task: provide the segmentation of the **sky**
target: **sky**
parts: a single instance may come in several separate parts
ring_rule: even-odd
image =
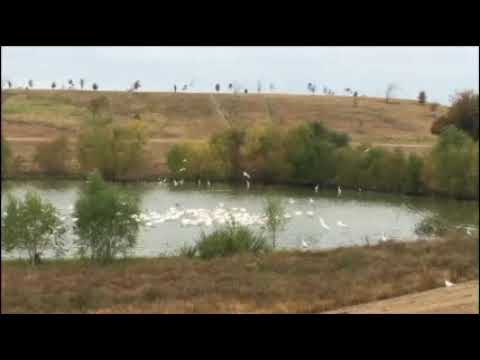
[[[427,92],[427,101],[450,104],[449,97],[459,90],[473,89],[478,92],[479,86],[479,47],[270,47],[266,46],[252,47],[41,47],[2,47],[1,62],[2,80],[11,80],[14,86],[26,86],[28,80],[32,78],[35,88],[48,88],[54,80],[60,88],[71,78],[77,85],[80,78],[85,78],[87,88],[94,82],[98,83],[100,90],[126,90],[136,80],[140,80],[143,91],[172,91],[174,83],[180,87],[186,84],[192,85],[190,91],[213,91],[215,84],[220,83],[222,91],[227,91],[228,82],[236,83],[252,92],[256,92],[257,82],[261,81],[265,89],[273,82],[278,93],[307,93],[307,84],[312,81],[320,91],[325,85],[339,95],[345,95],[344,88],[350,88],[361,95],[383,97],[389,82],[398,85],[394,97],[415,99],[421,89]]]

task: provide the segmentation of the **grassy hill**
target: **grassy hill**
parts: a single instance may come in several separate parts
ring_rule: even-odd
[[[83,122],[89,117],[88,104],[92,99],[102,96],[107,97],[111,105],[110,110],[115,121],[127,123],[139,118],[149,123],[152,141],[149,146],[160,168],[164,167],[163,155],[173,143],[184,140],[202,140],[228,126],[227,118],[249,127],[271,123],[287,128],[308,121],[321,121],[332,129],[347,132],[355,143],[365,142],[386,146],[399,146],[411,151],[424,151],[436,139],[430,132],[434,117],[428,104],[423,106],[412,100],[397,100],[388,105],[383,98],[358,97],[358,106],[354,106],[352,97],[343,96],[264,94],[228,94],[145,92],[132,93],[107,91],[49,90],[7,90],[7,99],[3,105],[4,131],[6,137],[11,140],[13,150],[29,159],[33,153],[36,142],[52,138],[63,131],[74,137]],[[447,107],[440,107],[439,113],[445,112]]]

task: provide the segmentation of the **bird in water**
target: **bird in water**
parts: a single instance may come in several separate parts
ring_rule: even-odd
[[[252,178],[250,176],[247,172],[243,171],[243,176],[249,179]]]
[[[348,225],[344,224],[342,221],[338,220],[337,223],[338,226],[341,227],[348,227]]]
[[[382,232],[381,240],[384,242],[388,241],[387,240],[387,238],[384,232]]]
[[[210,187],[211,185],[210,181],[208,179],[207,181],[207,186]]]
[[[341,196],[342,192],[342,190],[340,186],[338,186],[337,189],[337,195],[340,196]]]
[[[201,180],[200,179],[197,181],[197,185],[200,186],[201,186]]]
[[[322,217],[319,217],[319,219],[321,226],[327,230],[330,230],[330,227],[327,225]]]
[[[311,204],[315,203],[314,202],[314,201],[311,197],[309,200],[310,205]]]
[[[294,204],[295,202],[291,197],[289,200],[289,204]]]
[[[309,248],[309,244],[303,239],[302,238],[301,246],[303,250],[305,250]]]
[[[315,192],[317,193],[319,189],[319,185],[317,184],[314,189]]]

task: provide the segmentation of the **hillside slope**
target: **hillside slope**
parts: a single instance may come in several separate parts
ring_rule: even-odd
[[[5,92],[7,99],[2,107],[4,123],[3,130],[14,151],[29,160],[39,142],[55,137],[60,133],[66,133],[74,139],[83,122],[90,116],[88,106],[91,100],[104,95],[109,101],[111,114],[115,121],[126,123],[139,118],[149,123],[151,137],[150,150],[157,160],[156,166],[160,172],[165,170],[165,153],[172,144],[185,140],[203,140],[228,126],[228,121],[236,122],[248,127],[272,123],[287,128],[309,121],[321,121],[330,128],[349,133],[354,144],[363,142],[388,147],[401,147],[408,151],[424,152],[429,149],[435,138],[430,132],[434,117],[428,105],[423,106],[412,100],[399,100],[387,105],[383,99],[358,97],[358,107],[354,107],[352,97],[341,96],[265,94],[230,94],[143,92],[139,93],[66,90],[9,90]],[[438,112],[443,113],[447,109],[443,107]]]

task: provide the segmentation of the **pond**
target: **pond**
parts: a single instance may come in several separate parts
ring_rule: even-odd
[[[315,192],[313,188],[278,186],[263,186],[252,184],[251,189],[220,183],[214,183],[210,186],[188,183],[175,187],[171,184],[151,182],[120,185],[131,191],[138,193],[141,197],[141,209],[146,214],[158,214],[148,224],[140,229],[136,248],[132,251],[132,255],[148,257],[177,254],[181,246],[194,244],[199,238],[202,231],[209,233],[220,225],[217,221],[192,224],[186,225],[189,220],[184,220],[189,212],[184,210],[202,209],[203,213],[213,213],[220,210],[261,218],[268,193],[279,196],[284,202],[288,218],[285,230],[280,233],[277,242],[278,248],[287,249],[300,248],[305,241],[311,249],[324,249],[355,245],[375,244],[384,237],[400,241],[414,241],[418,238],[414,231],[416,225],[426,217],[434,215],[439,216],[453,225],[470,225],[478,228],[478,202],[459,201],[441,198],[415,197],[343,190],[340,197],[336,191],[322,190]],[[5,206],[7,193],[23,197],[27,190],[34,190],[54,204],[66,219],[67,225],[72,225],[71,210],[85,182],[79,181],[3,181],[2,186],[2,213]],[[176,208],[177,212],[184,211],[184,215],[174,220],[161,221],[170,208]],[[70,229],[67,235],[67,245],[72,243],[74,236]],[[252,223],[251,228],[261,231],[262,227],[259,223]],[[2,253],[3,258],[18,257],[22,254],[7,254]],[[67,256],[73,256],[76,250],[70,245]]]

